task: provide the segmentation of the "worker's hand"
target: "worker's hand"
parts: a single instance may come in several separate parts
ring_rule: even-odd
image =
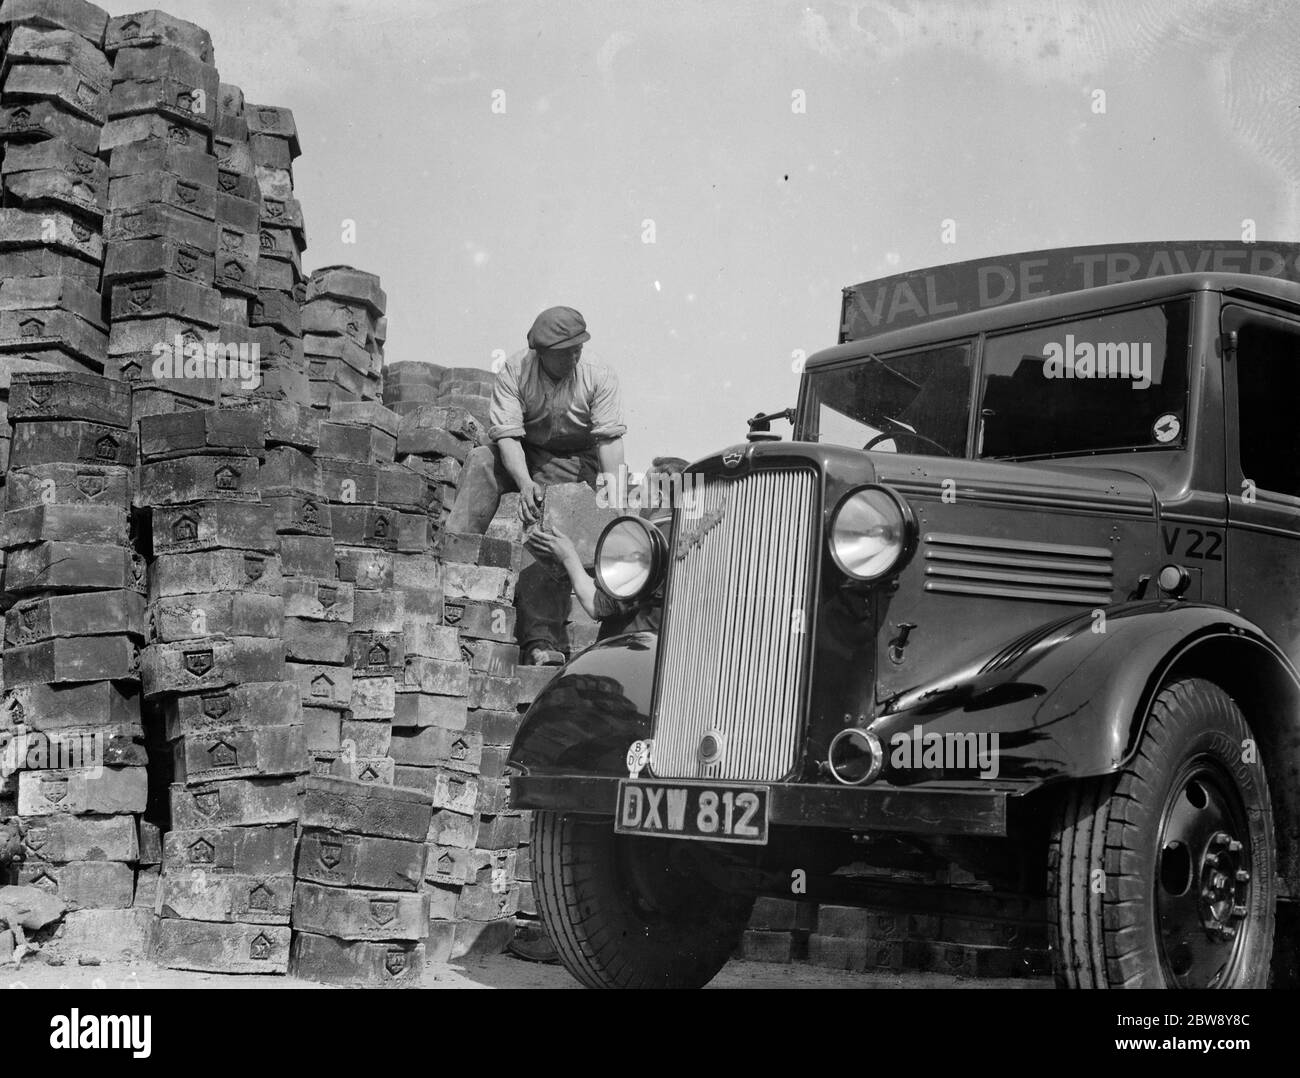
[[[557,528],[551,531],[538,528],[531,532],[526,541],[527,548],[536,556],[548,558],[560,563],[577,560],[577,551],[571,539]]]
[[[541,513],[542,490],[539,485],[530,480],[520,487],[519,515],[525,525],[531,525],[537,521]]]

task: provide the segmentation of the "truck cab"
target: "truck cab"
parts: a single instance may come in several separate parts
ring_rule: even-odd
[[[750,439],[692,463],[697,499],[676,509],[667,539],[625,517],[609,526],[597,554],[597,583],[624,598],[665,587],[662,629],[605,640],[574,658],[528,711],[511,753],[513,804],[532,811],[538,907],[566,966],[588,986],[686,986],[706,984],[733,952],[755,894],[788,891],[792,873],[830,874],[838,864],[903,847],[942,855],[995,883],[1044,900],[1053,969],[1059,986],[1245,987],[1267,985],[1300,891],[1300,434],[1293,412],[1300,387],[1300,284],[1260,273],[1171,273],[967,310],[846,341],[808,359],[788,441]]]

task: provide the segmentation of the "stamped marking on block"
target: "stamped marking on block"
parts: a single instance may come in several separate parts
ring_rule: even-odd
[[[397,901],[390,899],[373,898],[369,903],[370,915],[373,921],[380,926],[387,925],[395,919],[397,912]]]
[[[202,815],[208,817],[214,816],[220,808],[220,794],[218,790],[210,790],[196,793],[193,798],[196,811]]]
[[[201,699],[201,708],[204,715],[213,719],[218,719],[228,713],[231,707],[229,694],[224,693],[204,695]]]
[[[321,838],[319,845],[320,851],[318,857],[320,864],[327,869],[333,869],[340,863],[342,847],[340,842]]]

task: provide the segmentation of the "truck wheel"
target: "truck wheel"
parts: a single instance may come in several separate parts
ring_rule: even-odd
[[[702,843],[615,835],[611,821],[536,811],[531,822],[537,908],[564,965],[585,986],[596,988],[699,988],[712,979],[734,953],[751,912],[755,897],[726,892],[709,883],[699,866],[711,853]]]
[[[1202,679],[1190,678],[1171,683],[1160,692],[1152,706],[1136,756],[1121,773],[1075,784],[1058,810],[1048,857],[1049,932],[1056,980],[1059,987],[1267,987],[1274,929],[1275,877],[1272,808],[1262,761],[1245,751],[1252,734],[1235,703],[1220,687]]]

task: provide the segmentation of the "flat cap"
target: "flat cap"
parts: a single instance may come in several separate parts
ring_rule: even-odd
[[[537,316],[527,336],[527,343],[533,350],[553,350],[573,347],[590,339],[583,316],[575,309],[563,306],[548,308]]]

